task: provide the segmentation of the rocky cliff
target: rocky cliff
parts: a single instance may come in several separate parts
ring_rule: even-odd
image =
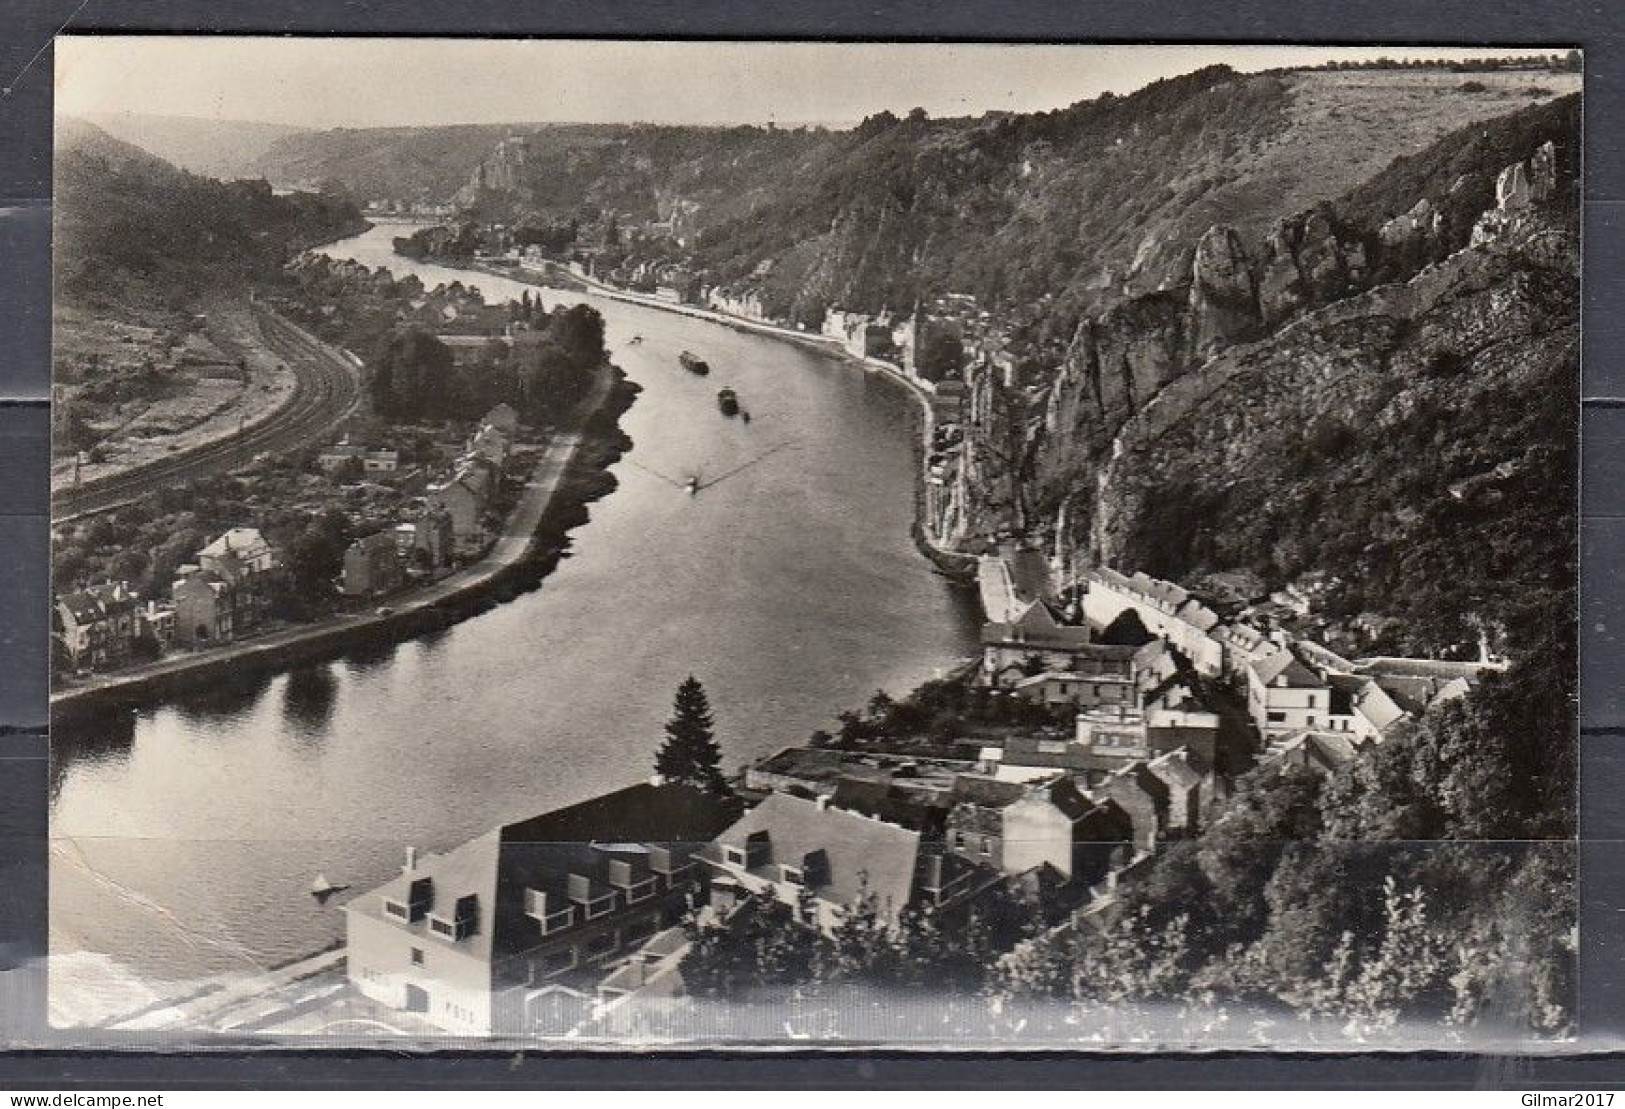
[[[991,373],[974,367],[965,470],[944,514],[945,538],[961,540],[1023,530],[1044,537],[1062,577],[1101,559],[1188,579],[1209,571],[1245,570],[1277,585],[1311,568],[1345,572],[1347,617],[1364,608],[1392,612],[1374,593],[1394,585],[1362,548],[1323,549],[1351,511],[1394,558],[1401,538],[1420,544],[1437,498],[1461,505],[1460,486],[1478,473],[1517,463],[1531,444],[1494,432],[1540,412],[1542,459],[1558,459],[1574,432],[1562,406],[1572,396],[1576,371],[1578,104],[1572,99],[1455,134],[1340,197],[1283,218],[1252,243],[1235,227],[1214,224],[1195,240],[1183,278],[1081,318],[1050,381],[1009,398]],[[1470,635],[1463,619],[1503,627],[1515,614],[1462,597],[1459,617],[1412,623],[1436,648]],[[1416,432],[1420,421],[1452,462],[1428,467],[1429,481],[1402,482],[1392,444]],[[1344,471],[1365,473],[1374,457],[1388,460],[1381,510],[1356,497],[1340,506],[1324,499]],[[1568,478],[1547,466],[1539,480],[1560,501]],[[1519,419],[1491,414],[1490,403],[1513,405]]]
[[[1397,615],[1404,640],[1387,646],[1447,652],[1486,634],[1492,640],[1528,641],[1530,620],[1573,582],[1566,527],[1573,501],[1578,367],[1578,246],[1570,179],[1560,184],[1556,144],[1548,141],[1498,175],[1497,202],[1477,219],[1468,245],[1408,278],[1311,307],[1263,336],[1200,359],[1125,420],[1105,451],[1073,478],[1094,482],[1088,530],[1071,537],[1092,558],[1188,580],[1210,570],[1250,570],[1277,584],[1310,570],[1330,571],[1341,580],[1332,615],[1363,621],[1368,630]],[[1333,287],[1358,279],[1328,237],[1313,257],[1345,261],[1323,267]],[[1426,219],[1411,224],[1413,234],[1436,234]]]

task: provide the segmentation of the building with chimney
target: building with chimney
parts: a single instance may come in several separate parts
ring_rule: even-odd
[[[927,839],[920,830],[838,808],[828,798],[807,799],[775,791],[719,835],[699,856],[711,872],[711,906],[726,913],[743,892],[775,898],[803,914],[802,922],[830,934],[863,898],[870,898],[880,918],[894,925],[907,907],[926,901],[946,911],[965,905],[997,875],[990,869],[978,868]]]
[[[395,538],[389,531],[380,531],[355,540],[345,551],[342,576],[342,592],[348,597],[369,597],[391,592],[399,588],[404,583],[404,566]]]

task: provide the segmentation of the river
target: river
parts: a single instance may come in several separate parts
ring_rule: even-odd
[[[612,470],[620,484],[573,533],[570,553],[537,590],[447,630],[368,654],[224,688],[58,733],[52,779],[52,941],[65,973],[52,981],[58,1012],[112,1011],[145,993],[170,997],[210,977],[271,965],[323,947],[343,933],[338,905],[318,906],[306,891],[315,873],[362,890],[397,870],[406,844],[439,851],[491,827],[647,778],[677,682],[693,672],[709,691],[728,770],[794,742],[880,688],[900,693],[975,651],[975,598],[936,574],[912,546],[914,402],[895,384],[791,343],[588,293],[544,292],[546,303],[587,301],[604,314],[612,357],[644,390],[621,422],[635,446]],[[389,242],[403,227],[382,224],[325,252],[438,282],[476,284],[490,301],[510,299],[529,285],[396,257]],[[747,424],[718,414],[715,392],[730,384],[753,419]],[[712,363],[710,378],[690,376],[676,362],[686,348]],[[679,486],[692,475],[710,483],[692,498]]]

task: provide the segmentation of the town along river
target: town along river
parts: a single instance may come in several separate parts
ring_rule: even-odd
[[[644,390],[621,423],[635,445],[613,469],[619,488],[590,507],[590,521],[572,532],[570,553],[536,590],[447,630],[332,663],[253,680],[58,733],[52,792],[52,914],[54,1002],[60,1014],[117,1009],[146,990],[169,997],[210,976],[275,964],[321,948],[342,934],[341,896],[320,907],[307,891],[316,873],[360,891],[398,871],[406,844],[439,851],[494,826],[648,778],[677,683],[693,672],[709,691],[728,770],[804,738],[842,709],[859,707],[877,687],[902,693],[974,651],[973,600],[936,573],[912,545],[915,403],[895,384],[792,343],[586,293],[544,292],[546,304],[586,300],[604,314],[612,358]],[[390,251],[401,225],[381,225],[326,252],[418,276],[429,286],[458,279],[500,302],[529,287],[507,279],[411,262]],[[737,390],[750,423],[721,415],[715,394],[725,385]],[[688,349],[711,363],[708,378],[685,373],[677,358]],[[682,486],[691,476],[706,484],[692,497]],[[99,1001],[82,989],[108,987]]]

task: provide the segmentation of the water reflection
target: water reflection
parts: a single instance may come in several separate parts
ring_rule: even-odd
[[[274,678],[273,674],[252,672],[220,676],[206,689],[176,702],[175,707],[182,719],[188,723],[222,725],[235,722],[249,716],[269,688]]]
[[[297,670],[291,673],[282,691],[283,714],[294,724],[293,734],[304,741],[319,741],[331,721],[339,689],[339,682],[331,665],[321,664]]]
[[[138,713],[126,708],[115,706],[87,718],[74,720],[71,726],[53,726],[50,755],[50,798],[52,805],[57,801],[63,782],[77,763],[106,764],[128,761],[135,739]]]
[[[420,654],[426,657],[438,654],[449,638],[452,629],[448,626],[435,626],[418,634],[413,641],[420,647]]]
[[[394,658],[400,645],[392,641],[362,641],[347,651],[342,660],[348,673],[357,676],[363,676],[380,669]]]

